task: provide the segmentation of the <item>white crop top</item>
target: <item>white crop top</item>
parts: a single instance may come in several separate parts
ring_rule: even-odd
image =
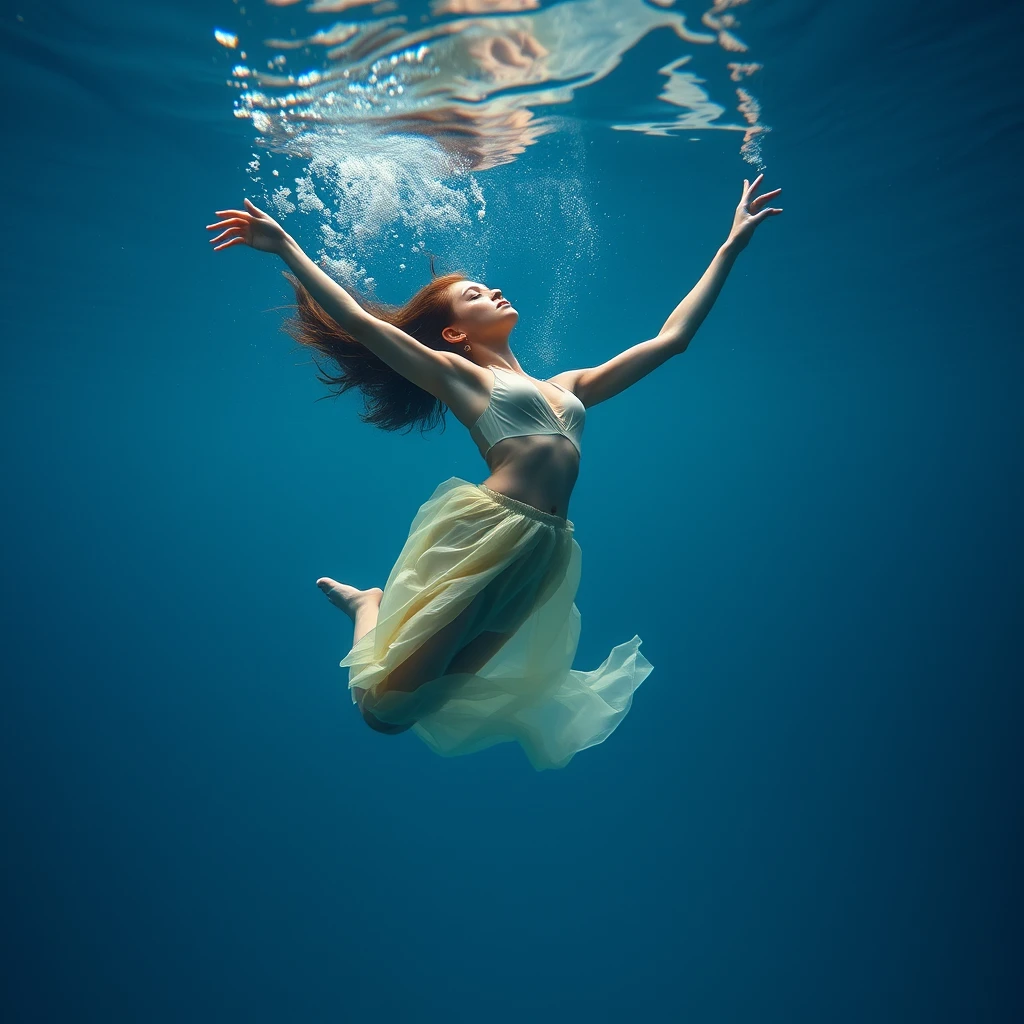
[[[579,451],[586,413],[585,405],[573,393],[552,382],[564,395],[561,411],[555,410],[534,382],[523,375],[492,364],[493,383],[489,405],[471,428],[470,433],[485,456],[498,441],[515,436],[548,435],[559,434],[568,437]]]

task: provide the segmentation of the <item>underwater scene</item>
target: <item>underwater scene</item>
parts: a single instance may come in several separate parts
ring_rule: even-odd
[[[0,1012],[6,1022],[350,1022],[354,1024],[1013,1022],[1023,1019],[1021,902],[1024,580],[1024,339],[1019,324],[1021,211],[1016,175],[1024,128],[1016,68],[1024,5],[763,0],[8,0],[0,6],[0,64],[5,92],[2,411],[5,563],[2,734],[7,972]]]

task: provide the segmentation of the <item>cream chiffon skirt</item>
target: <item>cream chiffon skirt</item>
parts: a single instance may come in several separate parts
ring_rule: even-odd
[[[414,517],[407,539],[384,588],[377,625],[356,643],[340,665],[349,669],[349,689],[379,722],[410,727],[436,753],[447,756],[469,754],[500,742],[517,741],[537,770],[566,766],[576,752],[606,740],[628,711],[633,693],[653,668],[639,650],[640,637],[613,647],[601,666],[588,672],[572,669],[582,622],[574,601],[580,578],[582,553],[573,535],[573,524],[478,484],[453,477],[440,484]]]

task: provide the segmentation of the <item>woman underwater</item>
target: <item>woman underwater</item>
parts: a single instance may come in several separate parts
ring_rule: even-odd
[[[384,588],[360,590],[324,576],[316,585],[354,621],[353,647],[340,664],[349,669],[349,688],[365,722],[380,733],[413,730],[439,755],[467,754],[504,741],[518,741],[536,769],[563,767],[576,752],[606,739],[628,711],[633,693],[653,667],[639,651],[640,637],[614,647],[602,665],[593,671],[572,670],[581,627],[575,602],[582,556],[566,513],[580,465],[580,447],[586,409],[623,391],[687,346],[714,303],[737,256],[763,220],[782,211],[766,205],[781,189],[754,197],[761,175],[744,186],[730,233],[699,282],[678,305],[655,338],[641,342],[597,366],[566,371],[542,382],[526,375],[508,343],[519,314],[500,291],[456,273],[436,277],[400,309],[358,301],[311,260],[275,220],[245,199],[245,209],[218,211],[211,243],[217,251],[241,244],[280,256],[291,271],[299,309],[289,328],[296,339],[330,357],[343,373],[323,380],[342,391],[359,386],[371,410],[361,418],[389,430],[442,420],[446,406],[469,431],[491,472],[479,485],[452,476],[420,507]]]

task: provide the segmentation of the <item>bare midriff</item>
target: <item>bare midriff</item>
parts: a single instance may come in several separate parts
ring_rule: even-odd
[[[482,482],[487,487],[547,513],[567,519],[569,501],[579,473],[580,456],[573,442],[563,435],[551,434],[505,438],[494,445],[485,456],[492,474]]]

